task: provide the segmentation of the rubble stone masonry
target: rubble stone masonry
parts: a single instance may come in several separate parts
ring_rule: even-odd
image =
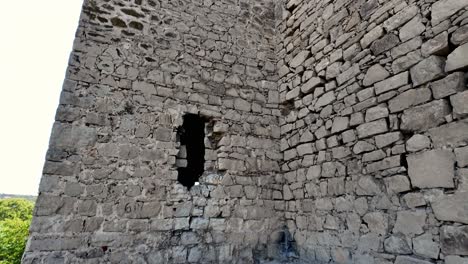
[[[455,264],[468,264],[468,0],[85,0],[53,128],[28,243],[22,263],[258,263]],[[204,172],[194,187],[188,188],[178,182],[178,169],[187,166],[187,152],[180,135],[185,114],[194,114],[205,120]]]

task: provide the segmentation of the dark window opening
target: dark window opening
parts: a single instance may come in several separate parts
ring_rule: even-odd
[[[205,146],[204,142],[205,134],[205,120],[200,116],[193,114],[186,114],[183,119],[183,125],[179,129],[179,135],[181,146],[178,159],[178,181],[183,185],[189,188],[189,189],[197,183],[198,183],[199,177],[204,173],[204,166]]]

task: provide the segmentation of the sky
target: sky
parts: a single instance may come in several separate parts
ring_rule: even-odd
[[[2,14],[0,18],[0,155],[0,193],[37,195],[40,178],[53,122],[69,56],[78,22],[83,0],[13,0],[2,2]]]

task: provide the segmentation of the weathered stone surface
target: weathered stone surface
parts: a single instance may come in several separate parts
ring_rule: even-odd
[[[413,248],[416,255],[429,258],[436,259],[438,258],[440,249],[438,243],[434,242],[431,234],[425,234],[420,236],[413,238]]]
[[[366,112],[365,121],[368,122],[369,122],[386,117],[389,115],[388,108],[384,105],[380,105],[375,107],[369,108]]]
[[[310,53],[310,51],[306,50],[304,50],[300,52],[290,61],[290,66],[293,68],[297,68],[299,66],[306,60]]]
[[[325,106],[329,104],[334,101],[335,101],[336,98],[334,92],[332,91],[330,91],[319,98],[315,104],[315,107],[318,108]]]
[[[450,97],[450,100],[453,108],[453,112],[456,114],[463,115],[468,114],[468,91],[466,91],[454,95]]]
[[[425,131],[430,128],[434,127],[441,124],[445,122],[445,116],[451,113],[450,107],[447,101],[440,99],[442,100],[435,101],[419,106],[408,109],[404,111],[401,120],[401,129],[408,131]]]
[[[419,134],[417,134],[413,136],[406,142],[406,147],[407,151],[412,152],[414,152],[425,149],[430,147],[430,143],[431,143],[430,139],[426,136]]]
[[[420,51],[416,49],[416,51],[409,52],[409,53],[395,60],[392,64],[392,69],[394,73],[398,73],[404,71],[408,69],[423,59],[423,58]]]
[[[450,40],[451,43],[458,46],[459,45],[464,43],[468,41],[468,24],[463,26],[462,26],[459,28],[454,32],[453,32],[451,37]]]
[[[397,234],[398,235],[393,235],[386,239],[385,238],[384,244],[384,248],[386,252],[394,254],[404,254],[404,255],[412,253],[412,249],[410,245],[411,245],[404,236]]]
[[[394,34],[390,33],[391,34],[386,34],[385,36],[378,40],[374,41],[370,48],[373,53],[373,54],[378,55],[384,52],[389,50],[394,47],[400,43],[399,37]]]
[[[386,215],[386,214],[379,212],[373,212],[365,215],[364,214],[363,220],[367,225],[370,231],[381,235],[385,235],[387,233],[388,223],[388,219]]]
[[[361,138],[369,137],[370,136],[383,133],[388,131],[388,127],[387,123],[385,119],[382,119],[368,123],[365,123],[360,125],[357,127],[358,137]]]
[[[384,32],[383,28],[381,26],[377,26],[364,35],[360,42],[362,48],[366,48],[376,40],[383,36]]]
[[[435,25],[440,22],[454,14],[459,10],[467,6],[468,6],[468,2],[467,4],[466,1],[462,0],[439,0],[432,5],[431,9],[432,17],[431,15],[432,19],[431,21],[432,25]]]
[[[455,149],[454,152],[456,156],[457,164],[458,167],[466,167],[468,164],[468,145],[467,147],[459,148]]]
[[[393,143],[398,141],[398,140],[402,139],[402,134],[399,132],[392,132],[385,134],[376,136],[375,139],[376,144],[378,148],[382,148],[387,146]]]
[[[435,128],[429,130],[429,135],[430,135],[434,145],[434,147],[439,148],[445,146],[459,146],[462,144],[468,143],[468,134],[465,132],[468,131],[468,119],[462,120],[445,125]]]
[[[392,90],[393,90],[409,83],[409,74],[406,70],[405,72],[399,74],[391,77],[385,80],[378,82],[374,84],[376,94],[378,95],[385,92]]]
[[[468,66],[468,56],[465,55],[468,54],[468,43],[466,43],[458,47],[452,52],[451,52],[447,58],[447,62],[445,67],[445,71],[449,72],[466,69]]]
[[[323,84],[323,80],[321,78],[317,77],[311,77],[306,83],[300,87],[301,92],[305,94],[307,94],[313,92],[315,87],[320,86],[318,85]]]
[[[412,19],[399,30],[399,34],[400,40],[404,42],[412,38],[421,34],[421,33],[425,31],[425,26],[423,25],[421,20],[422,20],[420,16],[417,16]]]
[[[364,86],[369,86],[375,83],[383,80],[390,76],[389,72],[379,64],[375,64],[369,68],[364,78],[363,83]]]
[[[468,258],[464,258],[457,256],[446,256],[445,259],[445,264],[468,264]]]
[[[417,210],[415,211],[403,211],[397,212],[397,219],[395,225],[393,229],[393,233],[400,233],[411,237],[415,235],[421,234],[424,232],[423,229],[426,224],[425,222],[427,215],[424,210]]]
[[[439,99],[456,93],[464,90],[465,88],[465,81],[464,74],[461,72],[455,72],[440,80],[434,82],[430,84],[434,98]]]
[[[407,256],[397,256],[395,261],[394,264],[431,264],[431,262],[416,258]]]
[[[333,123],[331,132],[334,133],[340,132],[345,130],[349,128],[349,118],[347,117],[338,117],[333,120]]]
[[[436,218],[442,221],[446,221],[457,222],[461,223],[468,224],[468,209],[466,204],[468,200],[468,192],[459,192],[451,195],[444,195],[434,200],[431,204],[433,210]]]
[[[404,110],[413,106],[419,105],[428,101],[431,99],[431,91],[426,88],[418,88],[416,89],[411,89],[400,94],[394,98],[389,101],[389,109],[391,113],[398,112]]]
[[[387,191],[391,193],[399,193],[409,191],[411,188],[410,183],[407,177],[403,175],[395,175],[397,176],[387,177],[384,179],[386,187],[387,187]]]
[[[440,236],[442,253],[446,255],[459,255],[468,256],[468,226],[442,226],[440,230]]]
[[[414,187],[425,188],[435,188],[440,187],[449,188],[453,188],[454,184],[453,180],[455,171],[454,170],[455,157],[452,151],[448,150],[432,150],[419,154],[412,154],[407,157],[408,167],[408,171],[411,182]]]
[[[449,52],[448,33],[445,31],[438,35],[433,38],[422,44],[421,49],[422,54],[425,58],[431,55],[445,56],[449,54]]]
[[[390,32],[395,29],[399,27],[414,17],[419,12],[419,8],[415,6],[411,6],[409,7],[403,8],[401,11],[396,14],[385,21],[384,21],[383,25],[387,32]]]
[[[420,62],[415,66],[411,68],[410,72],[411,74],[411,78],[415,87],[426,83],[444,76],[445,59],[441,57],[437,56],[431,56]]]

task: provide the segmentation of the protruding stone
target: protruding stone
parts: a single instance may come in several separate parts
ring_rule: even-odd
[[[387,32],[390,32],[395,29],[399,27],[411,19],[416,16],[416,15],[419,11],[419,8],[416,6],[412,6],[404,8],[402,10],[385,21],[384,21],[383,25]]]
[[[423,32],[425,31],[425,26],[422,24],[420,16],[416,16],[412,19],[399,30],[399,34],[400,40],[404,42],[414,37],[419,35]]]
[[[454,184],[453,180],[455,171],[454,170],[455,157],[452,151],[448,150],[432,150],[422,153],[409,155],[407,159],[408,165],[408,171],[411,182],[414,187],[425,188],[436,188],[440,187],[447,188],[453,188]]]
[[[450,107],[447,101],[440,99],[442,100],[435,101],[419,106],[415,107],[405,110],[401,118],[401,129],[407,131],[425,131],[430,128],[437,126],[445,122],[445,116],[451,113]]]
[[[381,26],[377,26],[375,27],[363,36],[360,42],[363,49],[367,48],[373,42],[383,36],[384,32],[383,28]]]
[[[421,49],[422,54],[425,58],[431,55],[445,56],[449,54],[449,51],[448,34],[446,30],[433,38],[422,44]]]
[[[464,73],[462,72],[455,72],[442,79],[434,82],[430,84],[431,90],[432,88],[433,95],[435,99],[439,99],[456,93],[464,90],[465,88],[465,82]]]
[[[407,177],[403,175],[395,175],[397,176],[387,177],[384,180],[387,187],[387,191],[391,193],[399,193],[408,191],[411,189],[410,184],[410,183]]]
[[[416,255],[429,258],[436,259],[438,258],[440,250],[438,243],[434,242],[431,234],[425,234],[418,237],[413,238],[413,249]]]
[[[437,56],[431,56],[420,62],[415,66],[411,68],[410,72],[411,74],[411,78],[415,87],[426,83],[444,76],[445,59],[441,57]]]
[[[446,72],[451,72],[459,70],[463,70],[467,68],[468,66],[468,43],[466,43],[454,50],[454,51],[449,54],[445,68]]]
[[[411,89],[400,94],[389,101],[389,109],[391,113],[399,112],[408,108],[414,106],[427,102],[431,100],[431,91],[426,88],[420,88],[418,89]]]
[[[468,131],[468,119],[462,120],[445,125],[435,128],[429,130],[429,133],[434,144],[434,147],[439,148],[445,146],[452,146],[456,147],[468,143],[468,133],[465,132]]]

